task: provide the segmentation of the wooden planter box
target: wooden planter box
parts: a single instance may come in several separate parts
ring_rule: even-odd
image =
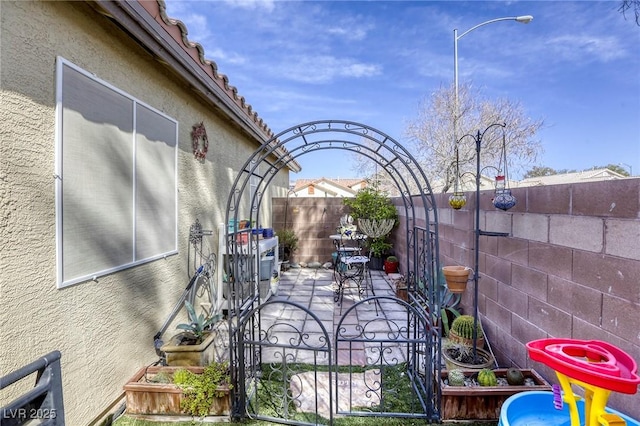
[[[124,388],[126,396],[126,413],[138,415],[164,415],[183,416],[187,414],[180,409],[180,404],[183,397],[183,391],[176,385],[172,384],[147,382],[147,380],[162,371],[171,374],[181,368],[185,368],[195,373],[202,373],[204,367],[143,367],[125,384]],[[208,414],[215,416],[230,416],[230,398],[229,389],[225,387],[218,388],[226,393],[223,397],[215,399]]]
[[[499,420],[500,412],[502,405],[507,398],[517,393],[527,391],[551,391],[551,385],[532,369],[521,369],[525,379],[530,378],[534,381],[534,386],[493,386],[489,387],[477,386],[470,387],[466,386],[449,386],[444,384],[447,377],[447,371],[442,371],[440,381],[442,396],[442,420],[486,420],[495,421]],[[494,369],[497,377],[505,376],[507,369]],[[476,371],[464,370],[465,376],[468,377],[478,373]]]

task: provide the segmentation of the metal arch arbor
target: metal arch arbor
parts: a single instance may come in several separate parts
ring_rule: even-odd
[[[258,285],[259,263],[257,257],[258,237],[245,230],[246,241],[238,236],[243,233],[238,228],[242,206],[249,205],[250,220],[258,227],[262,226],[259,213],[265,191],[278,172],[303,155],[324,150],[345,150],[363,155],[385,169],[398,189],[407,220],[403,224],[407,237],[405,268],[408,272],[408,285],[409,303],[423,312],[432,312],[431,323],[433,330],[420,346],[423,354],[431,354],[420,361],[412,352],[416,345],[406,347],[406,359],[412,359],[414,364],[413,387],[426,390],[421,418],[440,421],[440,393],[439,389],[441,340],[438,328],[442,288],[439,277],[438,221],[435,199],[426,175],[410,152],[387,134],[366,125],[350,121],[335,120],[309,122],[297,125],[277,134],[259,148],[247,159],[232,186],[227,203],[226,223],[233,224],[226,228],[226,250],[225,265],[229,276],[227,288],[231,375],[234,386],[232,390],[233,417],[246,418],[251,401],[247,394],[251,389],[249,383],[261,377],[262,352],[260,346],[247,348],[245,342],[258,342],[262,336],[260,310],[261,302]],[[274,162],[269,159],[284,148],[290,153]],[[296,424],[290,417],[283,422]],[[420,323],[409,318],[408,323]],[[424,359],[429,359],[429,365],[425,365]]]

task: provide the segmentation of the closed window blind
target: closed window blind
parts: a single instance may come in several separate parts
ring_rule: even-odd
[[[68,286],[177,252],[177,122],[171,118],[83,70],[62,58],[57,60],[56,162],[56,220],[58,287]]]

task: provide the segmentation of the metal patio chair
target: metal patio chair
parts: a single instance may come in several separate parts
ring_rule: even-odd
[[[356,288],[360,299],[364,294],[365,298],[369,297],[369,288],[374,296],[371,274],[369,267],[370,257],[364,253],[364,243],[367,237],[365,234],[351,233],[345,235],[343,234],[332,236],[336,253],[336,259],[334,265],[334,280],[336,284],[334,292],[334,300],[340,307],[340,312],[342,312],[342,305],[345,289]]]

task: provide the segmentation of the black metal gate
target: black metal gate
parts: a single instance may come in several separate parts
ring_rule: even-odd
[[[332,424],[334,414],[377,416],[418,417],[436,422],[440,420],[440,396],[437,380],[440,376],[440,333],[438,329],[442,288],[438,281],[439,261],[437,214],[434,197],[426,176],[410,152],[388,135],[363,124],[338,120],[326,120],[306,123],[292,127],[274,136],[251,155],[234,182],[227,204],[226,260],[225,265],[229,277],[227,290],[230,343],[230,361],[233,385],[233,418],[256,417],[289,424]],[[327,149],[351,151],[367,157],[383,168],[398,189],[407,220],[402,225],[407,236],[408,301],[404,302],[394,297],[376,297],[360,302],[345,312],[338,324],[345,324],[344,319],[362,303],[381,305],[380,316],[345,332],[328,333],[312,310],[290,302],[264,301],[265,296],[259,285],[259,237],[238,226],[241,215],[247,216],[246,205],[253,224],[260,229],[260,209],[266,189],[279,171],[300,156],[313,152]],[[264,315],[287,306],[315,319],[323,331],[316,341],[311,341],[305,331],[291,322],[266,322]],[[373,397],[362,404],[351,399],[343,407],[338,403],[341,393],[335,391],[343,379],[352,380],[362,377],[364,393]],[[355,345],[368,347],[365,366],[343,365],[333,361],[346,347],[350,352]],[[308,401],[300,396],[305,387],[326,388],[328,401]],[[401,313],[402,318],[386,318],[385,305]],[[265,393],[275,397],[279,403],[265,409]],[[402,410],[391,402],[394,398],[408,398]],[[394,394],[391,384],[406,387],[406,394]],[[382,323],[383,318],[390,331],[372,330]],[[274,163],[273,154],[283,150],[288,152]]]

